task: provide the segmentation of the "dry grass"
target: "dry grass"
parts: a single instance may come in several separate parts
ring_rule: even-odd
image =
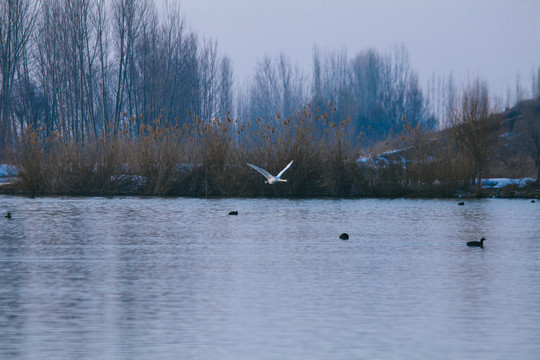
[[[100,137],[82,145],[55,133],[44,139],[41,129],[28,129],[10,156],[19,172],[18,188],[22,192],[32,194],[112,195],[117,194],[207,196],[333,196],[345,197],[366,196],[454,196],[457,190],[469,187],[474,176],[474,166],[453,142],[448,130],[434,134],[418,127],[414,128],[404,119],[403,133],[392,137],[384,144],[375,144],[378,154],[388,149],[405,149],[396,154],[374,162],[369,166],[358,163],[359,151],[354,147],[348,134],[353,133],[348,120],[336,121],[331,110],[323,114],[315,114],[309,106],[286,119],[277,114],[269,119],[231,119],[203,121],[198,118],[182,127],[166,125],[159,119],[135,132],[127,120],[123,129],[114,135],[108,126]],[[276,174],[292,159],[293,165],[284,176],[289,182],[271,186],[265,184],[262,176],[247,166],[248,161]]]
[[[84,145],[54,133],[45,139],[42,135],[42,129],[28,129],[10,156],[19,172],[19,190],[33,194],[122,194],[217,196],[223,195],[252,196],[264,195],[299,196],[353,196],[359,187],[360,170],[356,165],[356,153],[346,137],[349,121],[334,123],[327,114],[316,115],[307,107],[287,119],[278,114],[272,118],[240,121],[228,117],[223,121],[216,119],[205,122],[195,117],[192,123],[181,128],[164,125],[160,119],[134,132],[128,120],[124,129],[115,134],[109,128],[98,138],[87,141]],[[261,176],[246,165],[247,162],[257,164],[276,174],[289,160],[294,160],[294,165],[286,174],[290,182],[276,186],[266,186]]]
[[[27,129],[25,135],[10,156],[18,170],[19,188],[23,191],[32,194],[107,194],[117,192],[119,183],[118,179],[124,174],[124,166],[129,150],[129,144],[120,137],[106,136],[83,146],[79,143],[65,139],[55,133],[46,138],[42,138],[37,130]]]

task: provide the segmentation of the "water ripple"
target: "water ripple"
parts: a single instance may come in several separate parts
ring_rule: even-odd
[[[0,209],[9,209],[14,218],[0,222],[0,358],[21,359],[95,358],[166,359],[188,358],[203,359],[327,359],[372,358],[401,359],[511,358],[534,359],[540,352],[540,241],[537,225],[540,219],[540,208],[523,200],[470,200],[464,208],[452,200],[348,200],[97,198],[24,198],[0,196]],[[486,236],[485,249],[470,249],[463,244]],[[337,239],[342,231],[350,234],[348,242]],[[239,216],[226,215],[236,209]]]

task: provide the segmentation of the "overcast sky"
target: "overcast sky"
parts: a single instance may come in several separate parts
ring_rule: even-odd
[[[358,0],[181,0],[181,11],[190,27],[201,36],[209,36],[218,40],[220,53],[229,56],[233,61],[237,81],[242,82],[245,77],[252,74],[257,61],[266,55],[275,56],[283,53],[308,73],[311,68],[313,48],[316,44],[322,49],[347,49],[350,57],[361,50],[372,47],[383,52],[398,44],[405,44],[409,51],[412,68],[418,72],[423,86],[432,73],[447,76],[451,71],[457,80],[464,81],[469,77],[478,75],[487,80],[494,90],[504,92],[508,86],[515,87],[517,72],[520,76],[526,91],[530,93],[532,68],[540,66],[540,0]]]

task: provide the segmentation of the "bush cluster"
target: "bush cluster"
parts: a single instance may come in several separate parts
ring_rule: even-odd
[[[206,121],[197,118],[182,127],[166,125],[162,118],[135,130],[130,119],[125,119],[122,128],[115,132],[111,126],[106,126],[100,136],[82,143],[62,136],[57,131],[45,136],[42,129],[28,128],[11,155],[11,160],[18,170],[17,188],[23,192],[33,194],[108,195],[119,194],[154,195],[211,196],[351,196],[358,195],[365,182],[356,161],[357,154],[347,137],[348,120],[335,124],[326,113],[316,116],[309,106],[285,119],[278,113],[272,118],[241,121],[229,118]],[[273,186],[266,185],[262,176],[245,164],[254,163],[273,173],[279,172],[290,160],[294,160],[293,166],[285,175],[289,182]]]
[[[352,197],[381,196],[387,197],[408,196],[445,197],[454,196],[460,190],[468,191],[475,183],[475,170],[470,158],[464,155],[454,140],[451,129],[434,133],[418,126],[412,127],[403,116],[403,131],[398,135],[389,137],[387,142],[371,148],[372,155],[364,154],[359,148],[352,145],[350,121],[335,121],[332,111],[317,113],[308,106],[286,119],[279,114],[270,118],[240,121],[229,117],[204,121],[196,117],[182,127],[168,125],[161,118],[136,130],[132,119],[125,118],[118,132],[106,125],[100,136],[82,143],[53,132],[45,136],[43,130],[28,128],[10,156],[18,171],[17,191],[30,194],[103,195],[220,196]],[[291,159],[294,165],[284,175],[288,182],[268,186],[261,175],[245,164],[253,163],[276,175]],[[482,196],[482,188],[477,188],[475,195]]]

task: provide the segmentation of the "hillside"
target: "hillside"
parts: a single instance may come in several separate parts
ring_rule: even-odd
[[[531,136],[531,132],[540,138],[540,98],[523,101],[511,108],[499,113],[493,114],[490,118],[487,127],[490,131],[485,136],[489,139],[488,170],[485,177],[508,178],[538,178],[534,158],[537,145]],[[394,162],[413,161],[421,155],[434,161],[441,160],[441,152],[445,153],[449,149],[457,146],[455,137],[452,133],[456,129],[448,128],[434,132],[418,131],[404,125],[404,133],[374,145],[363,159],[378,159],[387,162]]]
[[[507,110],[500,115],[501,120],[496,134],[497,136],[496,149],[494,153],[491,174],[494,177],[508,177],[513,178],[532,177],[537,178],[538,174],[534,162],[535,146],[537,146],[531,137],[529,130],[536,132],[536,136],[540,136],[540,98],[520,102],[512,108]]]

